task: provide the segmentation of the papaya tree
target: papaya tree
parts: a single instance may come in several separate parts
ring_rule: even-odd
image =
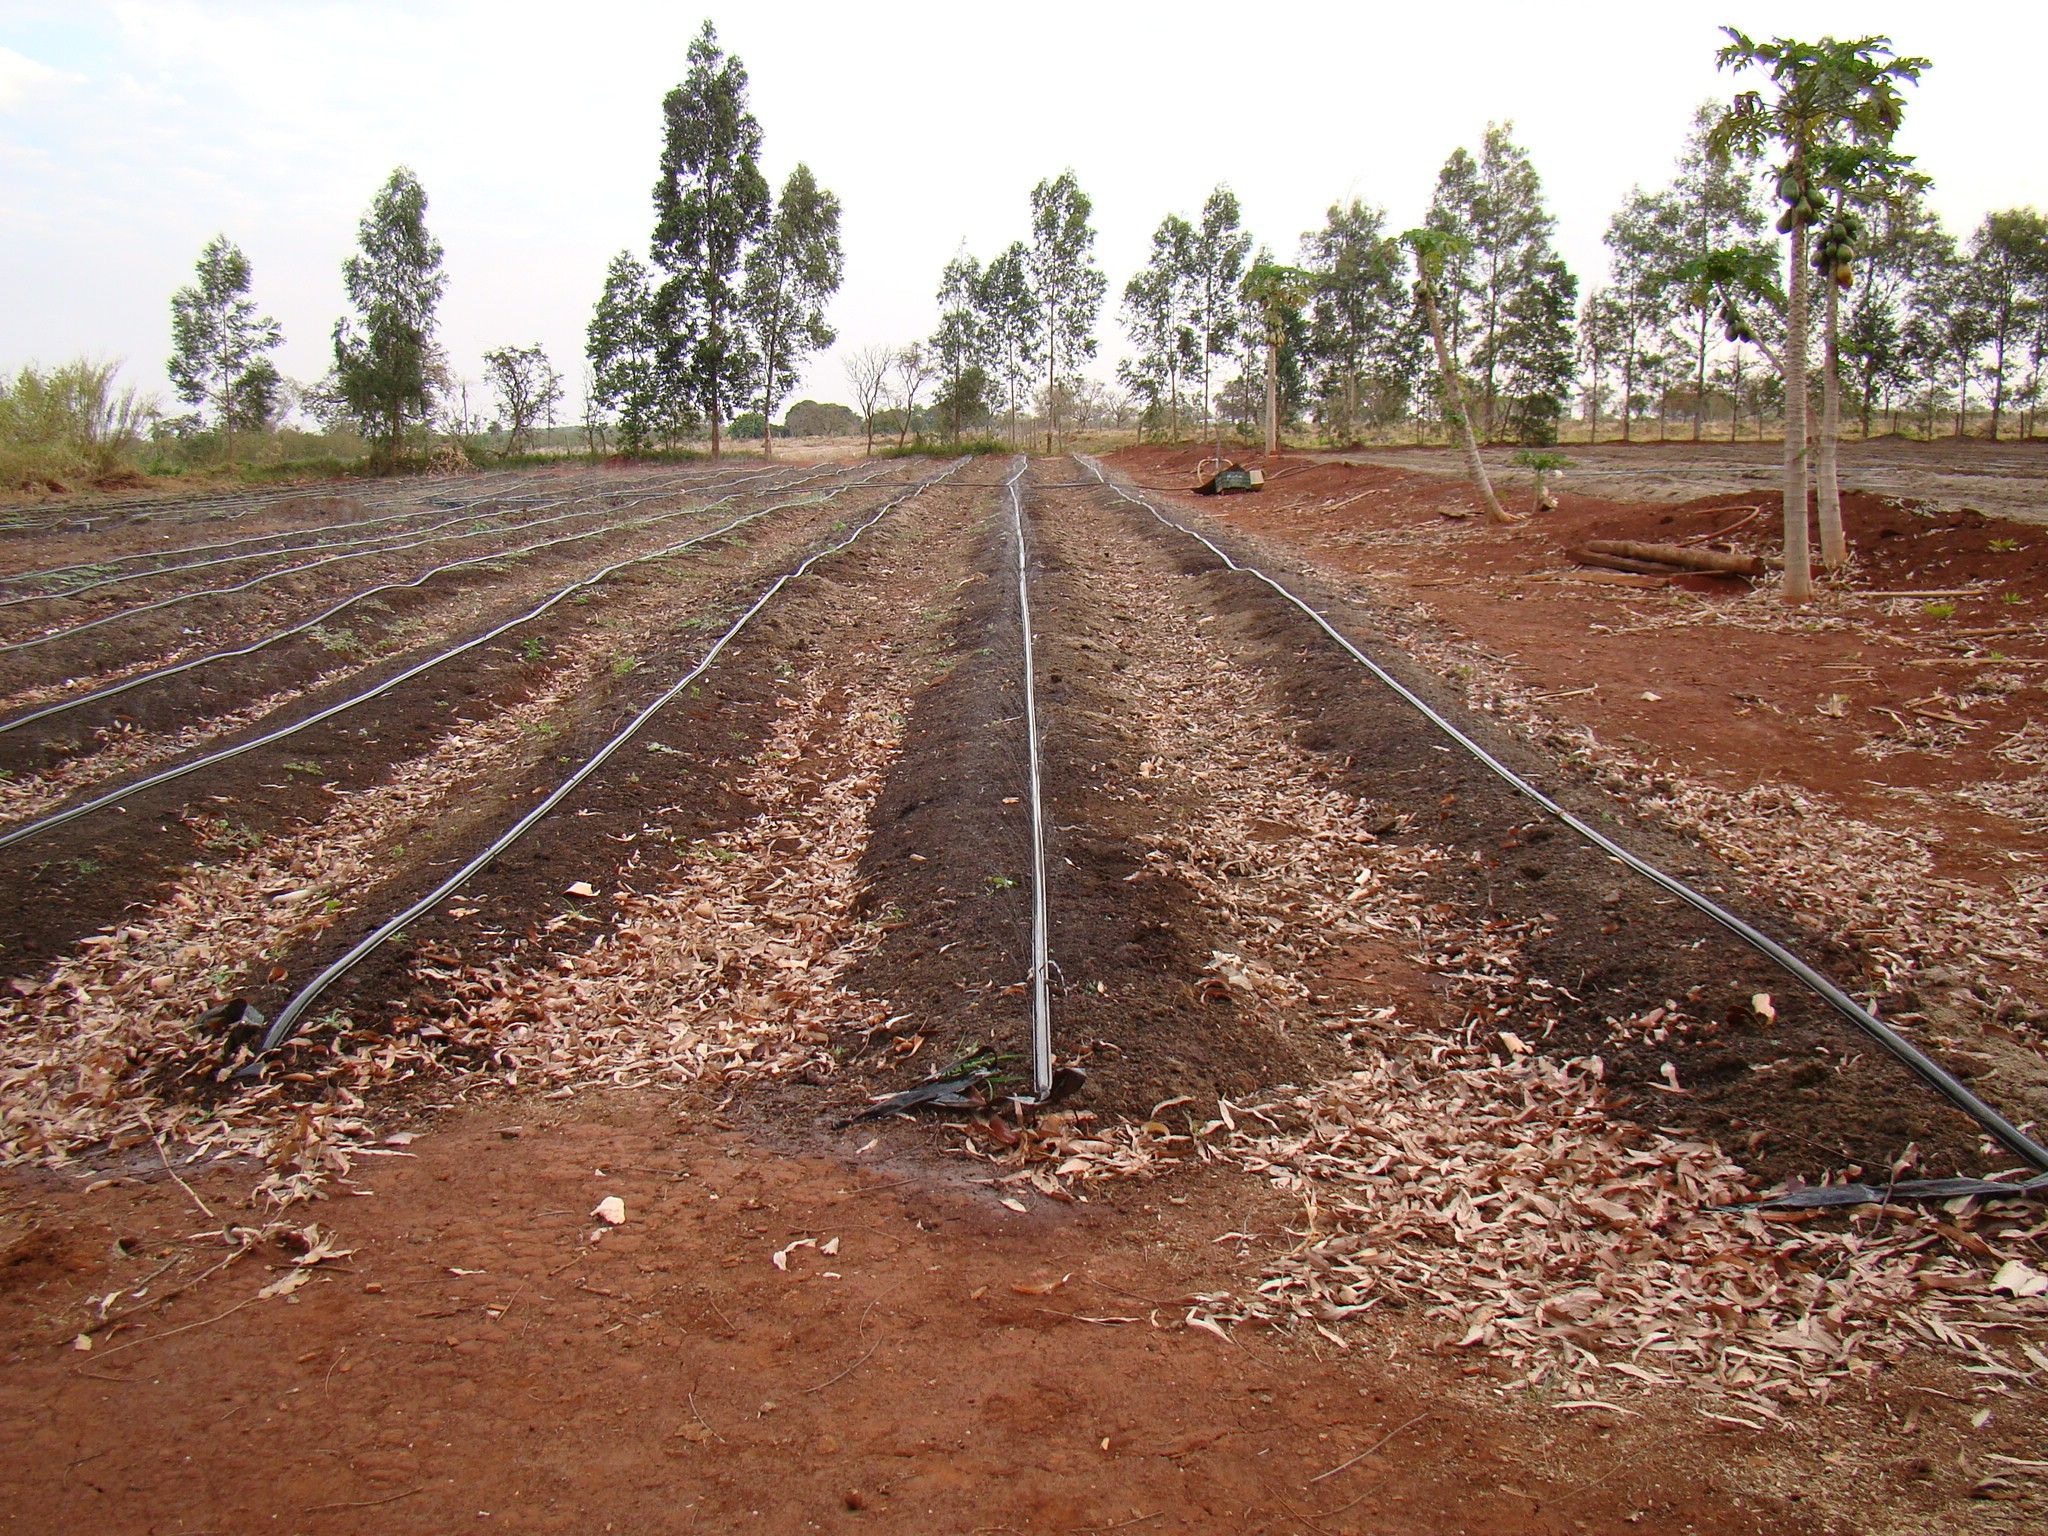
[[[1785,293],[1786,330],[1782,361],[1786,396],[1783,467],[1785,602],[1802,603],[1813,597],[1808,527],[1809,473],[1808,442],[1809,230],[1822,226],[1821,248],[1837,259],[1856,244],[1829,204],[1828,171],[1840,169],[1830,152],[1858,151],[1866,163],[1906,164],[1888,148],[1904,114],[1900,85],[1917,81],[1929,60],[1895,55],[1888,38],[1872,36],[1844,41],[1826,38],[1811,44],[1781,37],[1760,43],[1735,28],[1723,28],[1730,41],[1716,54],[1719,67],[1738,72],[1755,68],[1769,74],[1772,95],[1756,89],[1739,94],[1709,135],[1709,147],[1757,157],[1774,155],[1776,193],[1784,208],[1776,227],[1788,240]],[[1837,503],[1822,510],[1823,560],[1834,570],[1847,558]]]
[[[1280,356],[1290,317],[1297,317],[1313,288],[1313,275],[1301,269],[1265,260],[1255,263],[1244,279],[1244,295],[1259,318],[1264,351],[1266,457],[1272,458],[1279,452],[1280,387]]]
[[[1402,238],[1413,254],[1416,270],[1416,298],[1428,322],[1439,370],[1445,421],[1457,431],[1469,476],[1480,492],[1490,523],[1505,524],[1517,521],[1503,509],[1493,490],[1480,455],[1463,388],[1446,335],[1444,313],[1437,293],[1447,267],[1466,256],[1468,247],[1462,236],[1442,229],[1426,227],[1408,230]]]

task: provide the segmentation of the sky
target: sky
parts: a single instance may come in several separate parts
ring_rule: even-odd
[[[357,219],[396,164],[420,175],[449,278],[441,335],[456,375],[479,381],[486,348],[542,343],[580,402],[584,329],[611,255],[647,246],[663,94],[683,76],[688,41],[707,14],[749,71],[771,185],[801,159],[844,203],[845,282],[830,311],[841,343],[813,361],[798,395],[848,399],[839,352],[929,334],[940,268],[961,247],[984,258],[1027,233],[1030,186],[1070,166],[1094,202],[1100,262],[1110,281],[1099,373],[1123,350],[1115,302],[1162,215],[1194,211],[1219,181],[1241,198],[1248,228],[1285,259],[1332,202],[1356,196],[1385,207],[1394,230],[1418,223],[1443,158],[1507,119],[1541,175],[1563,255],[1584,283],[1605,273],[1602,231],[1631,186],[1667,180],[1697,104],[1738,87],[1713,64],[1722,21],[1761,35],[1882,34],[1935,66],[1911,95],[1900,146],[1934,177],[1933,206],[1961,234],[1992,208],[2048,204],[2035,74],[2048,46],[2048,6],[1733,1],[1714,10],[1557,0],[1235,5],[1048,1],[1016,9],[904,0],[889,6],[500,0],[0,0],[0,369],[82,355],[125,360],[124,379],[165,397],[169,297],[217,231],[239,243],[254,264],[254,297],[284,325],[283,371],[307,382],[326,371]]]

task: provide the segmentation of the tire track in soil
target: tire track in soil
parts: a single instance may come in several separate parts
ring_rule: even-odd
[[[383,782],[392,768],[461,738],[472,722],[523,703],[602,650],[639,663],[629,671],[601,670],[572,693],[553,717],[534,723],[529,741],[487,781],[470,786],[406,856],[412,864],[480,843],[541,762],[602,739],[646,689],[644,678],[677,672],[716,628],[713,620],[851,507],[830,502],[741,530],[745,545],[726,541],[690,552],[672,569],[633,568],[591,593],[591,603],[565,602],[520,633],[536,642],[531,654],[512,637],[455,659],[372,703],[191,779],[139,794],[122,809],[81,819],[13,849],[0,884],[0,944],[20,968],[39,964],[137,904],[159,899],[192,861],[225,858],[324,820],[341,797]],[[355,690],[352,679],[301,697],[307,713]],[[677,625],[676,610],[685,603],[699,605]]]
[[[280,705],[301,691],[326,690],[347,680],[361,688],[510,618],[549,592],[621,559],[667,547],[688,531],[691,511],[712,524],[740,513],[743,502],[780,500],[784,492],[775,490],[695,509],[651,526],[611,530],[585,543],[458,571],[364,601],[327,624],[248,655],[192,669],[0,736],[0,772],[13,776],[3,820],[12,822],[53,809],[69,796],[183,752],[262,717],[249,713],[252,699]]]
[[[1985,1165],[1974,1127],[1888,1058],[1869,1049],[1791,979],[1677,902],[1664,898],[1543,818],[1309,629],[1305,619],[1262,586],[1222,569],[1207,552],[1135,507],[1117,503],[1117,514],[1154,549],[1160,569],[1199,575],[1220,630],[1235,642],[1230,664],[1257,670],[1302,747],[1329,761],[1348,789],[1387,804],[1434,841],[1461,851],[1440,873],[1442,899],[1481,922],[1523,931],[1519,971],[1562,984],[1551,1008],[1525,996],[1521,1013],[1555,1019],[1538,1047],[1557,1056],[1599,1055],[1619,1108],[1718,1140],[1760,1181],[1820,1173],[1850,1163],[1878,1173],[1915,1141],[1929,1173],[1980,1173]],[[1563,776],[1412,666],[1377,632],[1370,609],[1239,534],[1220,535],[1183,508],[1174,513],[1288,584],[1495,755],[1581,815],[1611,823],[1645,856],[1694,878],[1759,925],[1812,953],[1771,892],[1753,890],[1705,851],[1633,816],[1628,807]],[[1768,1024],[1749,1004],[1758,992],[1772,996],[1777,1018]],[[1675,1024],[1629,1025],[1675,1002]],[[1815,954],[1816,963],[1853,974],[1842,954]],[[1664,1063],[1670,1062],[1685,1092],[1662,1092]],[[1368,972],[1390,957],[1365,952],[1349,962]]]

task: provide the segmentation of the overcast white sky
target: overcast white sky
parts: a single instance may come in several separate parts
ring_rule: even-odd
[[[1711,11],[1633,4],[1346,1],[1255,6],[1050,0],[1017,9],[930,3],[526,3],[521,0],[0,0],[0,367],[85,353],[127,359],[127,379],[166,394],[167,299],[216,230],[240,242],[254,263],[257,299],[284,324],[283,370],[303,380],[323,373],[356,219],[394,164],[410,164],[423,179],[450,276],[442,334],[458,372],[476,378],[484,348],[538,341],[579,382],[584,327],[610,254],[646,245],[663,92],[682,76],[685,45],[706,13],[749,68],[773,183],[801,158],[845,201],[846,281],[832,312],[843,345],[905,341],[930,331],[938,272],[960,242],[984,256],[1026,233],[1028,187],[1070,164],[1093,199],[1110,293],[1102,333],[1118,349],[1115,300],[1163,213],[1192,210],[1219,179],[1236,188],[1253,231],[1285,257],[1331,202],[1354,194],[1387,206],[1395,229],[1417,222],[1444,156],[1508,118],[1542,174],[1566,258],[1583,281],[1604,271],[1601,231],[1630,185],[1663,180],[1699,101],[1732,88],[1712,65],[1721,20],[1764,34],[1882,33],[1935,65],[1912,99],[1901,143],[1935,179],[1934,203],[1959,233],[1993,207],[2048,204],[2037,71],[2048,52],[2048,6],[1734,1]],[[817,361],[803,393],[845,399],[837,357]]]

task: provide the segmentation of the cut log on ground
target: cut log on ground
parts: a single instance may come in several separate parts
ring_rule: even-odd
[[[1624,558],[1653,565],[1716,574],[1740,575],[1753,578],[1763,575],[1764,565],[1760,557],[1670,544],[1654,544],[1620,540],[1590,540],[1584,547],[1586,553]]]
[[[1568,551],[1570,558],[1582,565],[1595,566],[1621,572],[1668,577],[1681,573],[1669,565],[1594,551],[1586,548],[1573,548]]]

